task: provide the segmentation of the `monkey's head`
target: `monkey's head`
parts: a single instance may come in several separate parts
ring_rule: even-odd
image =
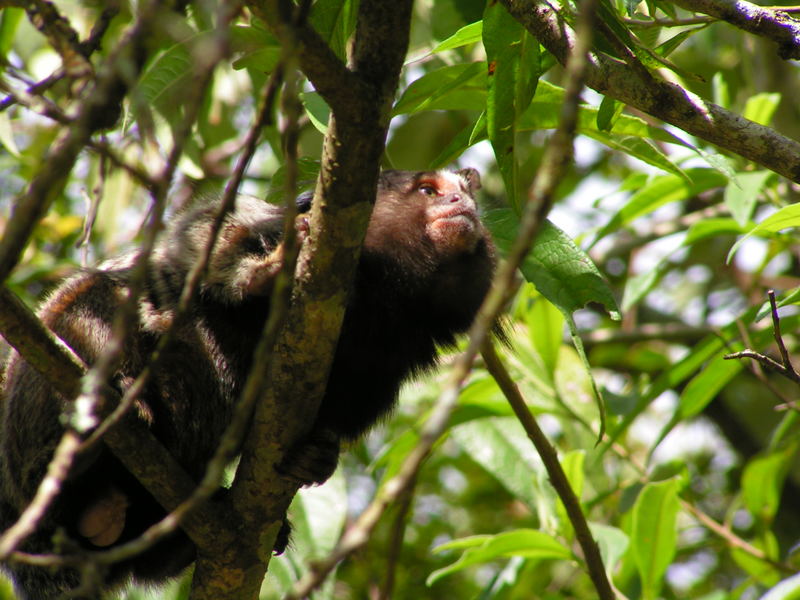
[[[474,194],[480,187],[480,176],[475,169],[468,168],[457,171],[442,170],[425,172],[383,171],[379,179],[377,199],[368,230],[365,245],[366,250],[384,250],[390,254],[406,252],[412,254],[422,252],[438,263],[472,253],[487,239],[486,231],[479,219]]]

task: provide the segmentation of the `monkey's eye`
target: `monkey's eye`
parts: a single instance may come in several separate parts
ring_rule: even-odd
[[[423,194],[429,196],[436,196],[438,193],[436,187],[429,183],[423,183],[419,185],[418,190]]]
[[[267,250],[265,240],[260,236],[248,236],[241,242],[243,251],[248,254],[256,254],[258,255],[267,254]]]

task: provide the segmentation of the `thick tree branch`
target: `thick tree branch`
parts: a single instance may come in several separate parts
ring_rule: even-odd
[[[358,76],[354,75],[312,27],[305,22],[292,23],[292,3],[285,0],[271,0],[265,1],[247,0],[246,4],[253,13],[266,22],[272,32],[284,46],[294,47],[300,68],[309,80],[335,113],[342,114],[353,110],[363,102],[369,90]]]
[[[758,124],[704,100],[677,86],[655,78],[645,81],[631,76],[631,68],[604,55],[592,55],[587,74],[587,86],[674,125],[690,133],[759,164],[796,182],[800,182],[800,143],[781,135],[769,128]],[[501,0],[506,9],[563,64],[576,40],[575,33],[550,3],[531,0]]]
[[[203,598],[256,598],[272,551],[272,544],[298,484],[280,477],[274,468],[287,448],[308,432],[324,391],[347,298],[374,199],[380,160],[390,117],[389,111],[406,50],[411,11],[411,0],[388,4],[371,0],[360,3],[354,55],[363,58],[358,70],[350,71],[325,47],[319,46],[317,37],[298,15],[304,11],[302,3],[296,13],[284,2],[267,2],[263,10],[250,6],[263,16],[284,45],[285,69],[295,60],[333,109],[325,139],[321,169],[310,220],[310,232],[299,257],[293,294],[286,321],[266,361],[259,350],[254,370],[265,374],[266,381],[249,381],[245,394],[267,387],[259,400],[231,494],[234,507],[249,535],[223,556],[198,563],[192,597]],[[398,39],[384,51],[368,55],[364,48],[375,48],[384,29],[373,27],[377,13]]]
[[[786,12],[764,7],[742,0],[672,0],[673,3],[687,10],[697,13],[701,13],[721,19],[747,32],[764,37],[778,44],[778,55],[784,59],[800,59],[800,23]]]

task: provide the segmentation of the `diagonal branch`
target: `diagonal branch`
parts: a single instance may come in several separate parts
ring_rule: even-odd
[[[271,0],[267,1],[247,0],[246,5],[256,15],[265,22],[282,45],[293,47],[301,70],[334,112],[350,111],[361,105],[369,96],[362,80],[354,75],[313,28],[306,22],[292,22],[292,12],[291,3],[284,0]]]
[[[584,555],[588,571],[599,597],[604,600],[614,600],[616,597],[609,581],[597,543],[594,539],[580,504],[559,461],[557,453],[538,424],[519,390],[496,351],[490,340],[483,344],[481,352],[488,370],[495,380],[505,396],[522,426],[535,447],[547,471],[550,482],[564,505],[566,511]]]
[[[81,388],[80,378],[85,368],[82,362],[66,345],[59,341],[23,303],[5,288],[0,288],[0,330],[10,345],[16,348],[29,364],[40,372],[53,387],[66,398],[73,398]],[[172,509],[190,495],[196,486],[194,482],[177,462],[144,426],[134,418],[128,418],[109,430],[103,439],[112,451],[165,508]],[[226,521],[207,505],[189,515],[183,524],[189,536],[199,544],[220,543],[220,538],[210,528]],[[61,456],[53,462],[63,466],[65,461],[71,462],[77,448],[68,431],[66,442],[61,445]],[[50,479],[41,485],[52,493],[33,508],[34,512],[46,508],[60,487],[61,481]],[[98,407],[101,415],[106,414],[119,398],[115,391],[106,386],[104,390],[103,405]],[[2,545],[3,553],[14,549],[14,544],[4,537]],[[18,540],[25,537],[26,531],[15,530],[12,535]],[[63,476],[68,467],[53,470]],[[35,527],[37,522],[28,520],[25,525]],[[224,525],[218,525],[225,538]]]
[[[796,182],[800,182],[800,142],[784,137],[772,129],[751,121],[704,100],[682,88],[653,77],[647,82],[633,76],[629,66],[602,55],[592,55],[587,73],[586,84],[599,92],[645,112],[729,151],[753,161]],[[534,0],[501,0],[506,9],[564,65],[575,43],[575,33],[551,4]]]
[[[786,12],[760,6],[744,0],[671,0],[674,4],[692,12],[706,14],[725,21],[744,31],[764,37],[777,43],[779,56],[784,59],[800,59],[800,23]]]

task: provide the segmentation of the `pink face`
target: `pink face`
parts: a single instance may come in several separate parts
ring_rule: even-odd
[[[463,174],[450,171],[436,171],[421,179],[417,184],[417,192],[429,198],[426,210],[426,233],[442,255],[455,255],[473,251],[476,245],[483,236],[482,230],[477,214],[477,206],[472,196],[473,190],[471,184]]]

